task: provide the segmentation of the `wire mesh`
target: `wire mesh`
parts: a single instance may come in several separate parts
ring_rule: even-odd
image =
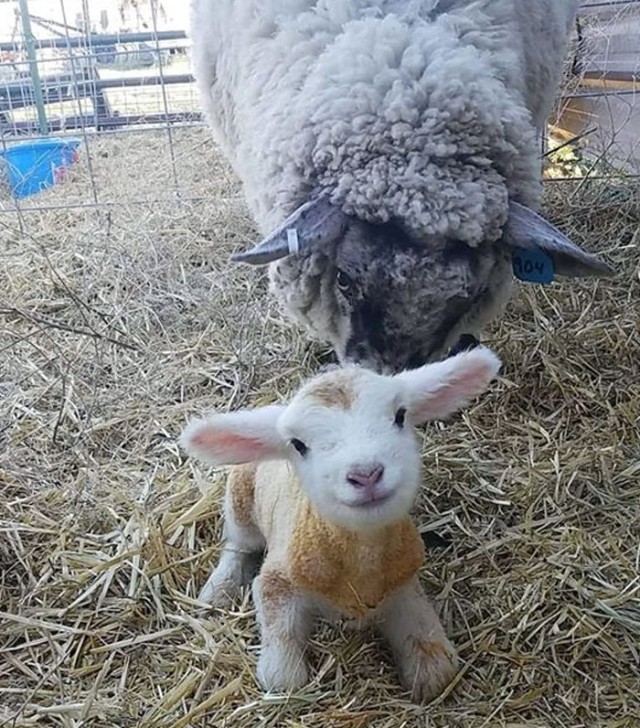
[[[39,140],[45,131],[56,138],[74,137],[81,140],[79,159],[67,176],[75,182],[64,186],[65,194],[51,195],[47,190],[32,197],[16,198],[6,184],[0,191],[0,212],[21,213],[55,208],[108,207],[117,204],[148,204],[159,198],[198,196],[196,189],[190,193],[181,182],[179,167],[185,160],[189,142],[183,131],[203,126],[190,67],[186,34],[188,6],[166,0],[133,3],[128,0],[107,0],[89,3],[84,0],[27,0],[30,34],[23,21],[25,1],[0,3],[0,149],[5,152],[16,144]],[[110,155],[110,145],[131,146],[130,163],[109,170],[109,179],[105,179],[102,161]],[[145,175],[140,157],[146,147],[152,152],[154,185],[131,185],[135,172]],[[35,51],[37,76],[27,56],[29,34]],[[154,194],[151,198],[142,193],[145,187],[152,187]],[[175,133],[182,133],[180,148],[176,147]],[[42,125],[42,114],[46,120],[46,130]]]
[[[557,105],[555,116],[551,121],[551,129],[560,140],[579,136],[580,143],[574,146],[573,153],[577,160],[577,175],[624,177],[637,177],[640,172],[640,105],[638,97],[640,78],[640,3],[634,0],[600,1],[582,0],[567,67],[566,83]]]
[[[43,137],[43,116],[49,133],[59,137],[73,136],[81,139],[81,154],[71,174],[76,184],[66,186],[64,195],[41,194],[20,200],[5,188],[0,193],[0,213],[52,209],[106,208],[119,204],[151,204],[156,200],[202,200],[192,169],[189,183],[181,172],[194,148],[204,143],[202,117],[190,65],[187,35],[188,7],[178,0],[101,0],[89,3],[85,0],[17,0],[0,3],[0,149]],[[554,149],[578,161],[546,174],[552,181],[587,176],[639,176],[640,108],[636,100],[640,57],[640,1],[622,0],[603,2],[584,0],[567,66],[566,83],[550,126],[551,136],[543,140],[541,155],[548,161],[556,161]],[[110,170],[108,180],[101,171],[113,145],[130,145],[131,162]],[[28,30],[23,20],[27,8],[36,62],[29,62]],[[152,186],[131,184],[136,173],[153,176]],[[140,162],[145,150],[154,157],[150,170]]]

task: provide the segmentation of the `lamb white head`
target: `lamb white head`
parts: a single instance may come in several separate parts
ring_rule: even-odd
[[[414,501],[421,479],[420,453],[414,427],[427,421],[445,419],[485,390],[500,368],[500,359],[487,348],[476,348],[445,360],[394,375],[380,375],[354,365],[326,372],[305,383],[288,405],[276,405],[212,416],[189,424],[181,436],[182,447],[197,459],[216,465],[229,465],[273,459],[287,459],[296,471],[302,487],[319,514],[329,522],[354,530],[380,527],[406,516]]]

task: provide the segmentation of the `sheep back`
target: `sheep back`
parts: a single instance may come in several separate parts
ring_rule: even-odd
[[[328,0],[316,3],[303,0],[195,0],[193,22],[194,66],[208,117],[217,138],[244,183],[247,200],[262,232],[266,234],[319,187],[331,190],[331,200],[348,213],[370,222],[401,221],[410,231],[425,239],[431,234],[450,234],[472,245],[499,237],[507,216],[507,196],[536,207],[541,192],[538,136],[553,99],[575,0],[466,0],[407,2]]]

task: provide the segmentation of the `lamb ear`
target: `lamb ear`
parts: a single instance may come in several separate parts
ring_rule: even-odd
[[[252,410],[243,410],[231,413],[213,415],[207,418],[191,422],[184,430],[180,438],[180,444],[184,450],[198,460],[215,465],[232,465],[282,457],[284,453],[285,443],[280,436],[276,427],[279,417],[286,408],[280,405],[274,405]]]
[[[256,265],[263,265],[292,254],[296,254],[313,246],[326,244],[340,237],[346,228],[348,218],[341,210],[330,203],[325,193],[302,205],[275,230],[251,250],[233,255],[231,260]]]
[[[505,230],[506,241],[515,248],[527,251],[546,253],[552,262],[547,279],[541,267],[542,277],[541,279],[523,277],[524,280],[539,280],[539,282],[551,282],[554,272],[559,275],[575,277],[604,276],[613,276],[616,272],[612,267],[594,255],[583,250],[553,225],[533,210],[514,201],[509,202],[509,216]],[[514,269],[518,276],[518,271]]]
[[[408,412],[413,425],[421,424],[427,421],[445,419],[468,404],[472,399],[485,391],[500,369],[501,363],[497,355],[490,349],[483,347],[479,347],[463,352],[439,362],[431,363],[417,369],[403,372],[395,376],[404,384],[407,394]]]

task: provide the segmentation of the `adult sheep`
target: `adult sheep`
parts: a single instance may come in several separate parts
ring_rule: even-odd
[[[534,212],[541,195],[540,139],[554,98],[579,0],[225,0],[194,0],[192,11],[194,69],[205,113],[216,139],[242,181],[247,201],[265,239],[251,250],[234,256],[237,261],[269,265],[270,288],[288,312],[319,338],[331,343],[340,361],[354,361],[379,371],[414,367],[440,357],[459,341],[475,336],[503,310],[511,294],[514,270],[523,278],[547,283],[555,274],[567,276],[609,275],[613,269],[569,240],[559,230]]]

